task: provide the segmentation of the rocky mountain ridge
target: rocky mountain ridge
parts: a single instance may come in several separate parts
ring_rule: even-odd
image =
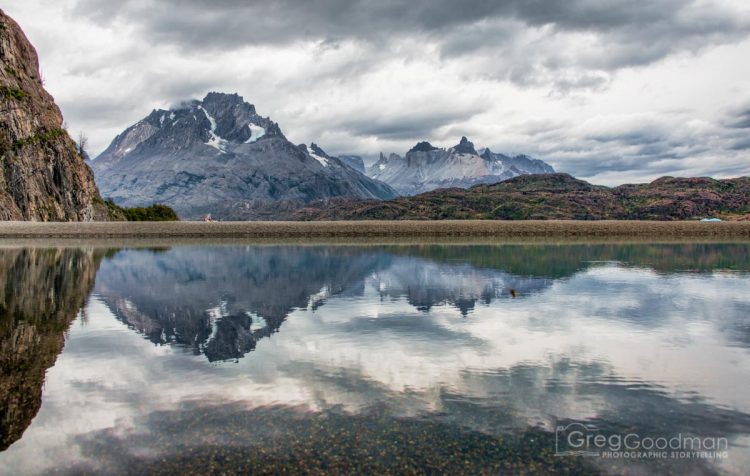
[[[425,141],[418,143],[402,157],[396,154],[385,155],[381,153],[379,160],[367,169],[367,175],[390,185],[403,195],[414,195],[441,188],[449,188],[453,187],[468,188],[475,185],[496,183],[520,175],[554,173],[554,169],[543,161],[523,155],[509,156],[492,152],[489,148],[484,149],[480,154],[466,137],[462,137],[458,144],[448,149],[438,148]]]
[[[389,186],[369,178],[335,157],[330,156],[317,145],[295,145],[286,138],[277,123],[256,113],[255,107],[236,94],[210,93],[201,101],[190,101],[168,110],[156,110],[117,136],[106,150],[91,163],[103,195],[123,206],[142,206],[161,202],[172,207],[184,218],[197,218],[208,213],[223,219],[258,219],[255,210],[278,201],[305,203],[337,197],[364,199],[389,199],[398,195]]]

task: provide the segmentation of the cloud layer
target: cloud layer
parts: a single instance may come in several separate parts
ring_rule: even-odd
[[[564,171],[604,184],[649,180],[665,174],[728,176],[750,174],[750,66],[745,59],[750,53],[750,7],[741,0],[665,0],[646,2],[575,0],[560,2],[509,0],[495,1],[390,0],[380,2],[332,0],[296,1],[186,0],[64,0],[52,6],[33,0],[5,8],[17,19],[38,48],[47,85],[60,104],[72,131],[86,130],[97,153],[119,132],[154,109],[203,95],[210,90],[237,91],[280,124],[292,141],[316,142],[332,153],[357,153],[372,157],[381,152],[403,152],[424,138],[443,146],[453,145],[462,134],[493,150],[535,154]]]

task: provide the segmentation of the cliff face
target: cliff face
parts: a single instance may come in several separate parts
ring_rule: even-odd
[[[0,220],[71,221],[106,220],[107,213],[94,181],[93,174],[77,150],[76,145],[62,126],[63,118],[53,99],[44,89],[40,75],[37,53],[16,22],[0,10]]]

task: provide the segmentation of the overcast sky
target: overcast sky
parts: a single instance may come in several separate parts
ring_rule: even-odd
[[[750,8],[748,0],[376,0],[55,0],[13,0],[2,8],[19,22],[38,50],[46,85],[59,103],[72,134],[86,131],[94,154],[104,149],[115,135],[153,110],[202,96],[209,91],[237,92],[280,125],[287,137],[295,143],[315,141],[331,154],[354,153],[372,157],[382,151],[403,153],[421,139],[449,148],[465,134],[477,145],[499,152],[531,154],[581,178],[608,185],[653,179],[663,175],[710,175],[720,177],[750,175]]]

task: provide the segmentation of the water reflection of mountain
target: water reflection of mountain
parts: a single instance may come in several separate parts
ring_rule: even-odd
[[[65,342],[64,333],[83,305],[93,285],[99,260],[92,250],[71,249],[1,249],[0,254],[0,450],[4,449],[21,437],[41,406],[42,387],[46,370],[53,365]]]
[[[119,318],[145,335],[155,343],[170,343],[188,346],[196,353],[205,353],[210,361],[236,359],[255,348],[257,341],[277,331],[291,311],[301,308],[318,308],[328,297],[356,289],[366,275],[388,263],[389,257],[376,252],[353,248],[296,247],[201,247],[197,248],[178,248],[157,253],[145,250],[129,250],[118,253],[104,263],[97,278],[96,292]]]
[[[396,299],[405,297],[410,304],[423,311],[428,311],[434,306],[447,304],[456,308],[465,316],[472,311],[478,302],[488,304],[497,299],[525,296],[549,287],[554,280],[542,277],[520,277],[499,270],[476,268],[468,264],[454,264],[418,258],[402,257],[394,260],[392,266],[374,275],[373,281],[381,296]]]
[[[647,268],[659,273],[692,272],[713,272],[719,270],[750,272],[750,243],[728,243],[724,244],[708,243],[664,244],[633,243],[621,244],[521,244],[470,246],[430,245],[404,247],[394,246],[388,248],[388,252],[398,256],[418,256],[436,261],[468,264],[476,268],[498,269],[513,275],[539,277],[554,279],[570,277],[589,268],[599,262],[619,262],[627,266]]]
[[[428,312],[433,306],[448,305],[456,308],[466,317],[478,303],[487,305],[498,299],[523,298],[548,288],[556,279],[567,278],[603,262],[620,262],[627,266],[650,267],[661,272],[692,271],[707,272],[719,269],[750,270],[748,244],[637,245],[558,245],[441,246],[345,247],[326,246],[184,247],[162,250],[126,250],[112,255],[102,266],[97,279],[96,291],[119,319],[146,335],[154,343],[188,346],[196,354],[204,353],[210,361],[236,359],[254,349],[259,340],[279,330],[286,317],[294,310],[304,308],[316,309],[332,296],[361,295],[370,284],[382,298],[403,299],[418,309]]]

